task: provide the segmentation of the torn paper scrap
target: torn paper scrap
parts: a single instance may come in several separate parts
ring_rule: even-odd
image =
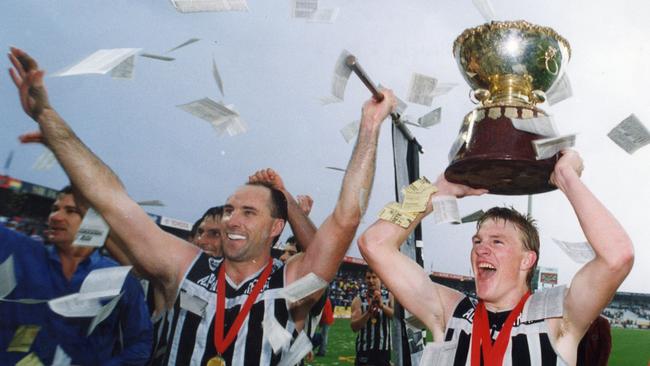
[[[348,51],[344,49],[339,56],[336,63],[333,76],[331,94],[336,97],[342,100],[344,99],[344,95],[348,80],[352,71],[347,64],[347,58],[351,55]]]
[[[465,144],[466,140],[464,134],[460,133],[462,134],[459,134],[454,142],[450,148],[448,155],[448,161],[451,163],[458,153],[462,149]]]
[[[8,295],[13,291],[16,286],[16,282],[15,275],[13,255],[10,255],[5,261],[0,264],[0,299],[2,299]]]
[[[307,20],[307,22],[312,23],[327,23],[331,24],[335,23],[335,22],[338,17],[339,12],[339,8],[337,7],[335,8],[319,9],[312,13]]]
[[[465,223],[474,222],[478,221],[485,213],[483,210],[479,210],[472,213],[461,218],[461,223]]]
[[[475,7],[479,12],[481,14],[485,21],[490,22],[494,20],[495,19],[495,15],[491,2],[488,0],[472,0],[473,3]]]
[[[641,148],[649,144],[650,144],[650,133],[645,125],[633,114],[632,114],[620,123],[609,132],[607,136],[626,152],[632,154]]]
[[[546,137],[555,137],[559,135],[558,131],[554,122],[551,116],[541,116],[533,118],[521,119],[515,118],[511,119],[513,126],[515,129]]]
[[[432,198],[433,212],[434,221],[436,224],[445,223],[457,223],[461,222],[460,217],[457,201],[456,197],[452,196],[435,196]]]
[[[232,117],[238,114],[221,103],[213,101],[209,98],[204,98],[189,103],[176,106],[179,108],[199,118],[211,123],[214,126],[224,123]]]
[[[167,51],[167,53],[169,53],[179,49],[187,46],[196,42],[200,41],[200,38],[191,38],[186,41],[174,47]]]
[[[221,124],[215,125],[214,127],[217,132],[218,136],[222,136],[227,133],[230,137],[240,134],[244,133],[248,131],[248,127],[246,123],[238,116],[233,116],[225,122]]]
[[[224,92],[223,83],[217,67],[215,60],[213,56],[213,76],[222,95],[222,96],[225,95]]]
[[[342,99],[332,95],[330,96],[328,96],[320,97],[319,100],[322,106],[336,103],[340,103],[343,101]]]
[[[52,366],[70,366],[71,364],[71,359],[60,346],[57,346],[54,357],[52,362]]]
[[[20,325],[17,329],[7,349],[7,352],[20,352],[25,353],[29,351],[37,335],[40,330],[40,326],[34,325]]]
[[[440,122],[441,118],[441,107],[438,108],[433,110],[421,117],[417,119],[417,124],[421,127],[427,128],[432,126]]]
[[[102,306],[98,298],[94,298],[80,299],[78,293],[74,294],[71,294],[48,301],[48,304],[51,310],[56,313],[65,317],[93,317],[97,315],[101,309]]]
[[[291,346],[288,352],[283,353],[283,357],[280,361],[279,366],[292,366],[298,364],[302,359],[306,357],[308,353],[312,350],[312,345],[307,335],[304,331],[301,331],[296,339]]]
[[[32,170],[42,171],[51,169],[57,161],[54,155],[49,149],[45,149],[45,150],[36,160],[32,166]]]
[[[559,240],[552,238],[553,241],[574,261],[578,263],[586,263],[590,261],[595,258],[595,253],[592,248],[588,242],[567,242]]]
[[[559,80],[557,80],[553,86],[546,92],[546,97],[547,101],[551,106],[571,97],[573,94],[572,89],[568,75],[564,73]]]
[[[142,53],[138,56],[164,61],[168,61],[167,62],[176,60],[174,59],[176,58],[159,55],[147,53]]]
[[[90,298],[100,298],[117,296],[119,294],[125,280],[132,267],[133,266],[118,266],[116,267],[112,267],[96,269],[92,271],[87,275],[82,284],[79,293],[81,299]]]
[[[297,18],[309,18],[313,13],[317,11],[318,7],[318,0],[292,0],[292,17]]]
[[[31,352],[15,364],[15,366],[42,366],[44,365],[36,354],[37,353]]]
[[[541,160],[549,158],[553,156],[563,150],[574,146],[575,142],[576,134],[567,135],[535,140],[532,141],[533,147],[535,151],[537,160]]]
[[[52,74],[52,76],[66,76],[88,74],[105,74],[112,70],[121,63],[141,50],[140,48],[120,48],[118,49],[100,49],[76,64],[56,73]]]
[[[109,226],[98,212],[97,213],[91,206],[87,211],[83,218],[72,245],[92,247],[102,247],[110,230]]]
[[[391,222],[404,228],[408,228],[413,221],[417,218],[417,213],[410,212],[402,209],[402,205],[396,202],[391,202],[382,208],[382,209],[378,215],[380,219]]]
[[[453,83],[438,83],[432,93],[432,97],[435,97],[440,96],[446,94],[458,85],[459,84]]]
[[[433,99],[432,93],[435,88],[437,83],[437,79],[426,75],[417,73],[413,73],[411,78],[409,90],[409,94],[407,100],[410,102],[427,106],[431,106]]]
[[[272,313],[266,313],[264,319],[262,323],[263,329],[263,333],[271,345],[274,353],[278,353],[281,349],[289,345],[291,341],[292,337],[291,333],[287,330],[280,324]]]
[[[134,74],[135,57],[134,55],[129,57],[112,69],[110,74],[112,78],[119,79],[132,79]]]
[[[164,207],[165,205],[162,201],[158,200],[143,200],[145,201],[141,201],[137,202],[138,205],[143,206],[155,206]]]
[[[282,296],[291,302],[295,302],[304,298],[326,287],[328,283],[312,272],[310,273],[288,285],[281,290]]]
[[[192,295],[185,291],[181,290],[180,295],[180,307],[197,315],[201,317],[204,317],[204,312],[208,302],[194,295]]]
[[[360,121],[357,120],[349,123],[344,126],[340,131],[347,144],[351,142],[358,134],[360,127]]]
[[[178,12],[184,13],[201,12],[212,12],[235,11],[248,11],[248,6],[246,0],[170,0]]]
[[[119,294],[119,295],[115,297],[109,302],[106,305],[102,306],[98,313],[92,320],[87,332],[87,337],[91,334],[98,324],[107,318],[112,312],[118,303],[122,295],[123,294]]]

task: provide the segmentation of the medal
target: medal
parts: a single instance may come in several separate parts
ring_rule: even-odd
[[[236,337],[244,321],[247,317],[256,299],[261,292],[271,272],[273,265],[273,260],[271,257],[268,263],[258,278],[257,282],[245,301],[227,333],[225,335],[225,312],[226,290],[225,268],[226,262],[222,262],[218,275],[217,284],[216,303],[216,311],[214,323],[214,346],[219,354],[208,361],[208,366],[226,366],[225,360],[222,356],[230,346]]]
[[[377,323],[377,318],[373,317],[371,318],[371,322],[373,325]]]
[[[517,305],[510,313],[503,325],[496,340],[493,345],[490,333],[488,315],[483,301],[479,301],[475,311],[472,327],[471,344],[471,366],[480,366],[481,353],[486,366],[493,366],[502,365],[504,356],[510,339],[510,334],[513,326],[522,311],[527,299],[530,295],[530,292],[526,292]]]
[[[207,365],[208,366],[225,366],[226,364],[225,360],[221,357],[220,356],[216,356],[208,360]]]

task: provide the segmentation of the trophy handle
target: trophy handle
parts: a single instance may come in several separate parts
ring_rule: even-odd
[[[531,101],[535,104],[537,104],[545,102],[547,98],[546,99],[546,94],[541,90],[533,90],[531,93]]]
[[[479,88],[474,90],[470,90],[470,96],[469,94],[470,101],[474,104],[481,104],[490,97],[490,91],[486,89]]]

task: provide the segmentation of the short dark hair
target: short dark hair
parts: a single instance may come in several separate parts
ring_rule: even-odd
[[[289,237],[288,237],[285,245],[291,245],[295,246],[297,254],[298,253],[302,252],[302,247],[299,245],[297,240],[295,236],[293,235]]]
[[[223,215],[223,206],[216,206],[208,209],[192,226],[190,233],[190,238],[194,238],[202,221],[207,217],[212,217],[221,219]]]
[[[535,264],[531,268],[527,275],[526,282],[529,290],[532,290],[532,278],[539,259],[540,243],[538,230],[534,219],[528,215],[525,215],[519,212],[512,207],[493,207],[486,212],[477,222],[477,232],[483,223],[489,220],[500,220],[512,223],[518,230],[525,250],[532,251],[536,254]]]
[[[67,185],[62,188],[62,189],[58,191],[57,195],[69,194],[73,194],[73,189],[71,185]]]
[[[265,182],[249,182],[245,185],[253,186],[257,186],[264,187],[270,190],[271,197],[270,204],[270,209],[271,217],[275,218],[280,219],[286,222],[288,219],[288,206],[285,194],[275,188],[271,185]],[[272,245],[275,245],[279,239],[280,234],[273,238]]]
[[[201,218],[201,221],[208,217],[221,218],[223,215],[224,207],[222,206],[216,206],[210,208],[205,212]]]

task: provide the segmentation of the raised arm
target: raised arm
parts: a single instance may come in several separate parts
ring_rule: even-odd
[[[556,164],[551,180],[566,196],[574,210],[587,240],[595,251],[595,258],[583,266],[573,278],[565,300],[563,323],[559,329],[560,345],[576,346],[592,322],[610,302],[616,291],[630,271],[634,260],[634,250],[631,240],[619,222],[582,182],[579,176],[583,168],[581,158],[575,151],[567,150]]]
[[[381,124],[391,111],[396,103],[393,93],[389,90],[384,90],[385,99],[379,104],[373,98],[364,104],[359,133],[343,182],[339,197],[333,212],[324,222],[318,230],[312,242],[303,255],[288,264],[287,281],[292,282],[311,272],[328,282],[333,279],[339,266],[353,239],[368,202],[374,176],[377,145]]]
[[[173,299],[181,276],[187,266],[198,252],[197,248],[161,230],[129,196],[119,179],[109,168],[82,143],[67,124],[50,105],[43,81],[44,71],[39,69],[35,60],[19,49],[12,48],[9,57],[14,67],[10,71],[10,75],[18,90],[21,103],[25,112],[38,123],[40,131],[23,136],[22,141],[41,141],[52,151],[75,187],[104,218],[118,237],[125,243],[124,252],[133,259],[149,279],[160,282]]]
[[[432,282],[422,267],[410,258],[400,252],[400,247],[423,218],[432,212],[433,208],[430,199],[426,210],[418,215],[408,228],[404,228],[394,223],[382,219],[378,220],[360,236],[358,243],[362,255],[370,267],[374,269],[382,281],[399,302],[410,312],[418,318],[432,331],[434,341],[439,341],[443,339],[446,323],[455,304],[464,295],[452,289]],[[472,189],[464,186],[450,183],[441,175],[435,183],[438,191],[432,195],[450,195],[458,197],[483,194],[485,190]]]

